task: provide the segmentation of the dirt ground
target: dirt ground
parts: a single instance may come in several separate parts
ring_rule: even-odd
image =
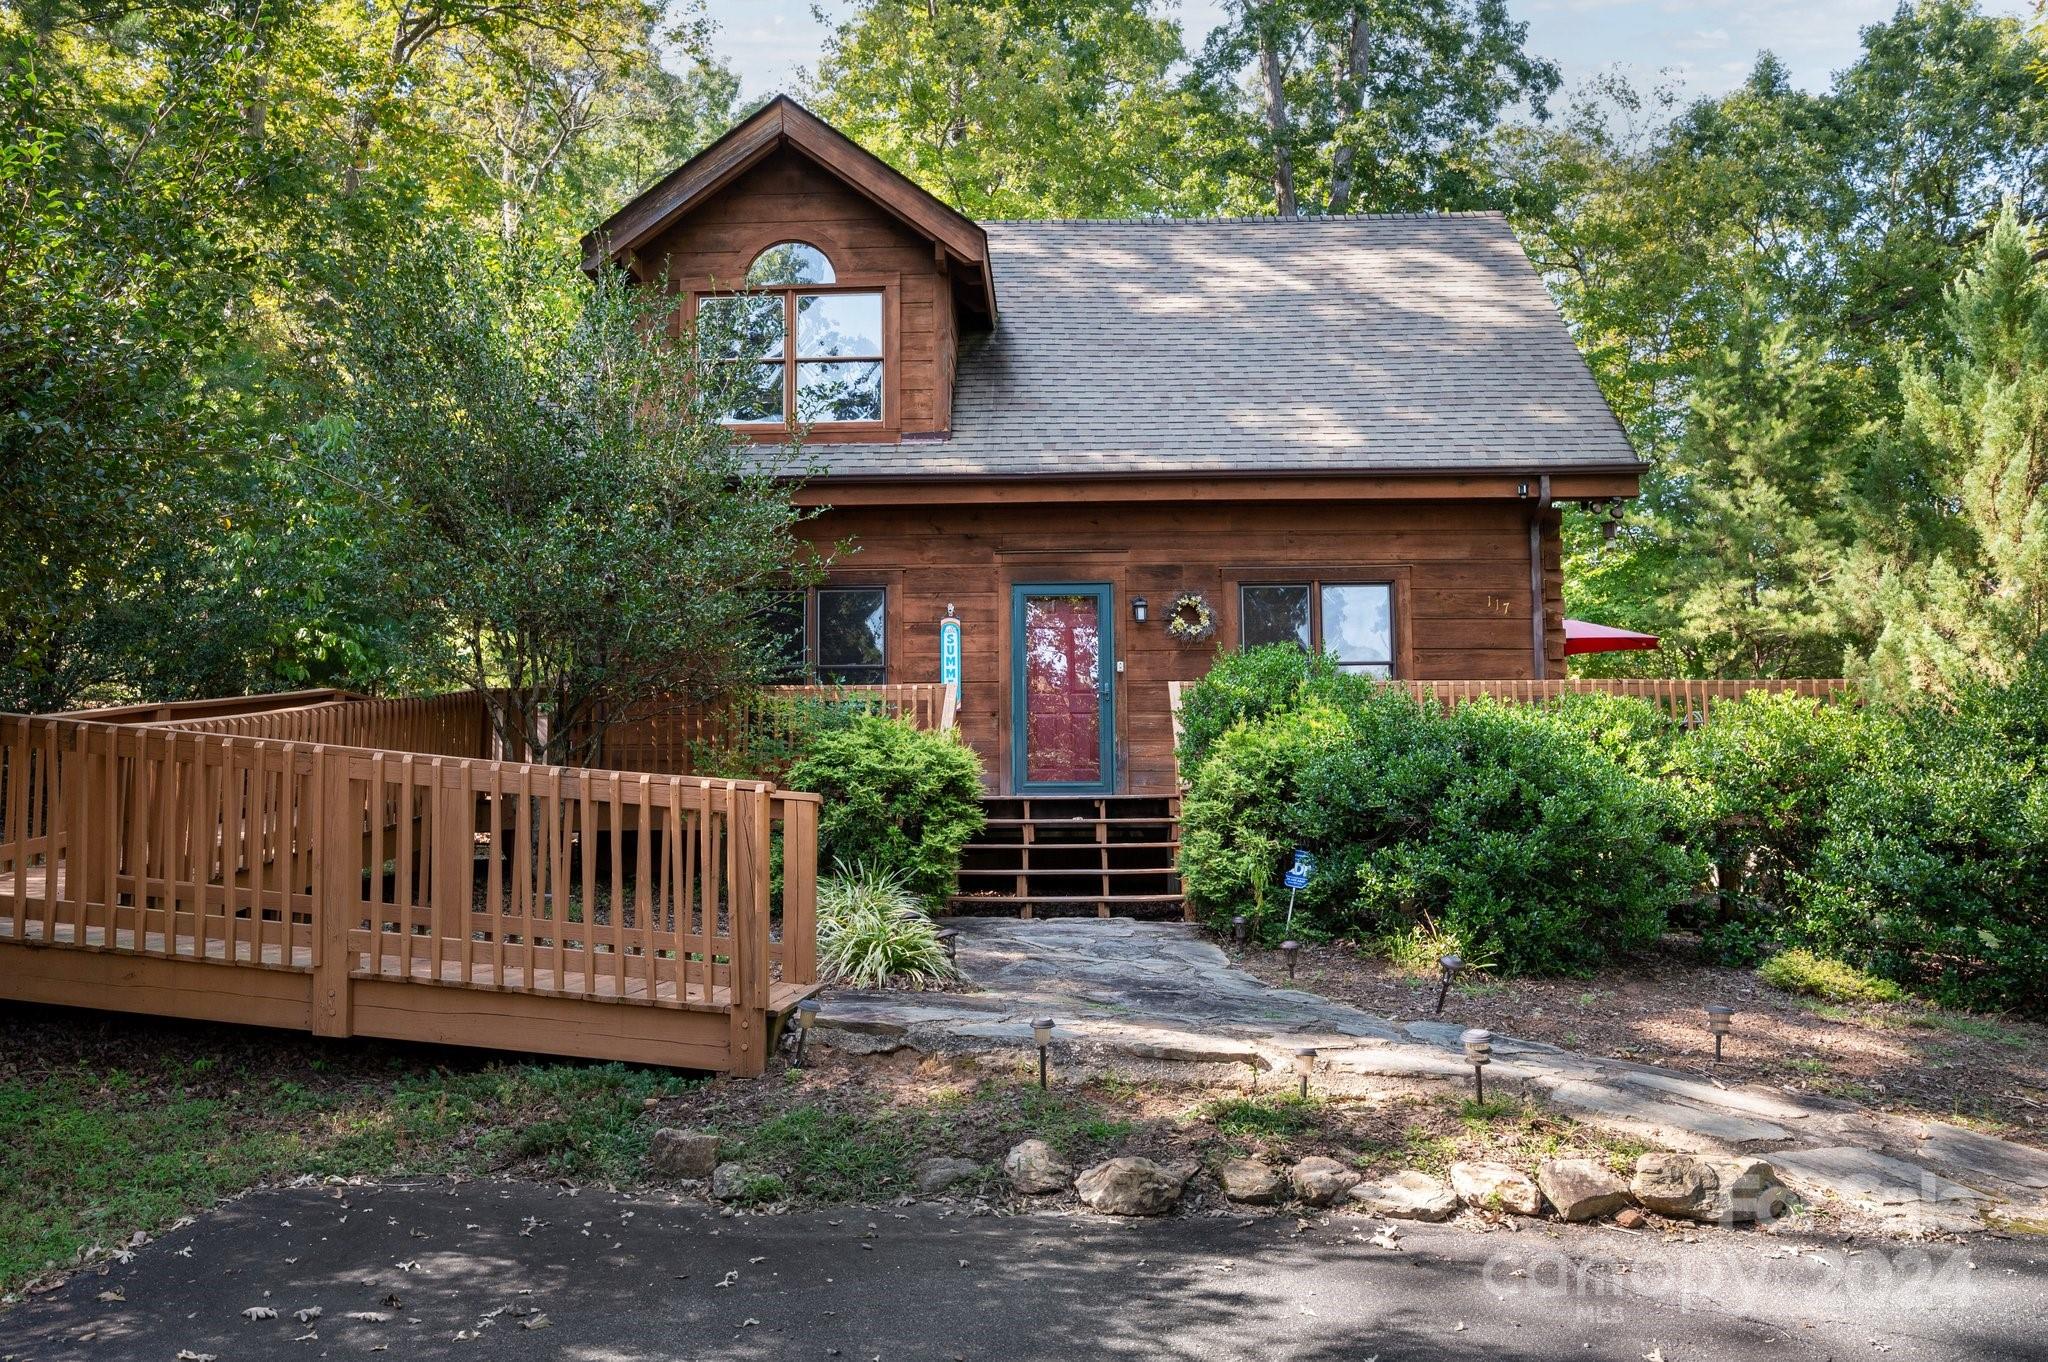
[[[1442,1019],[1589,1053],[1655,1064],[1721,1079],[1831,1096],[1890,1111],[1935,1117],[2048,1148],[2048,1027],[2015,1019],[1939,1011],[1908,1004],[1831,1004],[1764,985],[1753,970],[1701,964],[1693,941],[1673,936],[1656,950],[1583,979],[1467,978],[1451,989]],[[1437,977],[1418,977],[1338,942],[1302,947],[1293,985],[1403,1021],[1432,1016],[1439,988]],[[1281,953],[1254,947],[1241,953],[1225,945],[1242,966],[1272,984],[1290,983]],[[1716,1065],[1703,1007],[1720,1002],[1738,1009],[1721,1061]]]

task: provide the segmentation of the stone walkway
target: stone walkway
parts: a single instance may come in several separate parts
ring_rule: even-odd
[[[1275,988],[1232,966],[1224,952],[1188,925],[1113,919],[967,919],[957,919],[959,967],[981,992],[927,994],[838,990],[825,995],[816,1039],[855,1053],[1006,1051],[1029,1045],[1033,1018],[1054,1017],[1058,1052],[1072,1061],[1141,1070],[1157,1065],[1198,1066],[1187,1077],[1222,1077],[1230,1067],[1285,1071],[1303,1046],[1317,1049],[1317,1085],[1325,1091],[1362,1091],[1385,1079],[1468,1081],[1456,1021],[1391,1021],[1307,992]],[[1992,1218],[2048,1221],[2048,1154],[1940,1122],[1898,1118],[1843,1103],[1754,1086],[1732,1087],[1666,1069],[1583,1055],[1544,1044],[1496,1036],[1488,1085],[1527,1091],[1590,1121],[1682,1150],[1766,1155],[1791,1187],[1810,1197],[1831,1196],[1899,1231],[1921,1233],[1978,1229]]]

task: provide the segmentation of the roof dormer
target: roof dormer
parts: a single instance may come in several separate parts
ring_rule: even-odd
[[[715,317],[723,359],[752,369],[730,419],[739,427],[776,439],[791,420],[806,425],[814,443],[887,441],[949,432],[959,335],[993,327],[997,309],[984,229],[927,193],[787,97],[778,97],[613,215],[584,239],[587,269],[611,262],[644,281],[662,280],[680,296],[679,321]]]

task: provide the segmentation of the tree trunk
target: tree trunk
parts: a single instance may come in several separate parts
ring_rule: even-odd
[[[1298,210],[1291,154],[1283,65],[1272,36],[1270,32],[1261,37],[1260,58],[1262,77],[1266,87],[1266,119],[1274,158],[1273,171],[1276,211],[1282,217],[1296,217]]]
[[[1343,140],[1343,125],[1355,118],[1363,109],[1372,49],[1372,29],[1362,4],[1353,9],[1348,42],[1340,60],[1337,85],[1338,104],[1341,116],[1338,132],[1339,141],[1334,151],[1328,210],[1332,215],[1349,212],[1354,180],[1355,147]]]

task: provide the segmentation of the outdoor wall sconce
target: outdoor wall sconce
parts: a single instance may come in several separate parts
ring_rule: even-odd
[[[1148,602],[1144,596],[1133,597],[1132,603],[1133,615],[1136,622],[1141,624],[1147,621],[1148,615]]]
[[[1294,1067],[1299,1079],[1299,1094],[1301,1099],[1305,1101],[1309,1094],[1309,1083],[1317,1055],[1317,1050],[1313,1048],[1303,1048],[1296,1051],[1294,1057]]]
[[[1050,1017],[1033,1021],[1033,1039],[1038,1051],[1039,1065],[1039,1084],[1042,1091],[1048,1088],[1048,1053],[1054,1022]]]
[[[1487,1029],[1467,1029],[1460,1035],[1466,1060],[1473,1068],[1475,1087],[1475,1100],[1481,1103],[1485,1102],[1483,1084],[1483,1069],[1491,1061],[1492,1035]]]
[[[1296,978],[1300,946],[1298,942],[1291,940],[1286,940],[1281,943],[1280,949],[1286,962],[1288,977],[1292,980]]]
[[[1707,1026],[1714,1039],[1715,1062],[1719,1063],[1722,1058],[1724,1039],[1731,1031],[1734,1008],[1721,1004],[1708,1004],[1705,1009],[1708,1019]]]
[[[937,931],[934,935],[941,945],[949,962],[955,961],[957,957],[957,942],[958,930],[953,928],[945,928]]]
[[[1435,1014],[1440,1015],[1443,1009],[1449,988],[1463,967],[1463,961],[1459,955],[1449,954],[1440,958],[1439,965],[1441,976],[1440,990],[1434,1009]]]
[[[800,1002],[797,1009],[798,1032],[795,1058],[793,1067],[803,1068],[807,1038],[813,1027],[819,1008],[819,1003],[814,999],[806,999]]]
[[[1248,921],[1246,917],[1239,915],[1233,917],[1231,921],[1231,932],[1233,943],[1240,948],[1246,944],[1248,933]]]

